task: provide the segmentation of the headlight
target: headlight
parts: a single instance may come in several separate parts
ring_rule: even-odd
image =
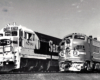
[[[65,54],[62,50],[59,54],[59,56],[64,57],[65,55]]]
[[[10,40],[7,40],[7,45],[8,45],[12,42]]]
[[[75,57],[79,55],[77,51],[74,50],[73,52],[73,56],[75,56]]]
[[[4,48],[4,52],[8,52],[11,51],[11,47],[9,46],[5,46]]]
[[[66,49],[66,52],[70,52],[70,48],[68,46]]]

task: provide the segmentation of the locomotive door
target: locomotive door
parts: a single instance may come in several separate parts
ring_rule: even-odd
[[[23,33],[22,29],[19,29],[19,46],[23,46],[23,42],[22,41],[23,37]]]
[[[88,38],[88,42],[89,48],[88,47],[89,54],[88,52],[89,55],[88,56],[90,61],[91,61],[93,57],[92,56],[93,52],[93,48],[92,45],[93,47],[92,40],[91,38]]]

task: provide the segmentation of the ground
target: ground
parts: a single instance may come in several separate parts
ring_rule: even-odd
[[[100,80],[100,73],[28,73],[30,74],[26,73],[28,74],[0,74],[0,80]]]

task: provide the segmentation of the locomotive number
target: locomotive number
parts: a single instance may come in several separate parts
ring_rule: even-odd
[[[50,40],[49,43],[49,48],[50,46],[49,51],[52,52],[58,52],[58,45],[52,43],[54,42]]]

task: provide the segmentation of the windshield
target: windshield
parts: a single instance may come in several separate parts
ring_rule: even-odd
[[[74,39],[78,39],[85,40],[85,36],[81,35],[76,35],[75,34]]]
[[[17,36],[17,31],[7,31],[6,33],[5,31],[5,36]]]
[[[18,34],[18,27],[6,27],[5,29],[4,27],[5,36],[17,36]]]
[[[64,39],[68,38],[71,39],[72,37],[72,35],[68,35],[70,36],[66,36]]]

